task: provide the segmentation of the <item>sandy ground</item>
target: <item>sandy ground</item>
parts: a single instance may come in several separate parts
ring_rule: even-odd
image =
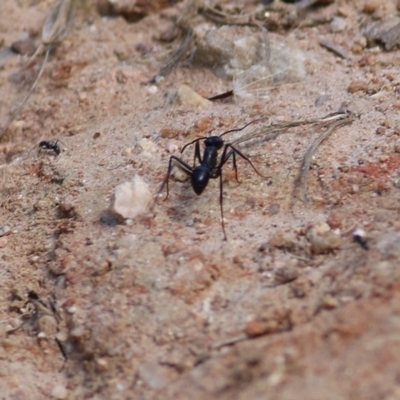
[[[363,32],[372,24],[388,21],[397,14],[396,1],[353,1],[336,1],[305,10],[288,30],[280,26],[268,36],[272,44],[295,47],[303,56],[306,75],[297,82],[264,89],[264,97],[235,98],[214,102],[206,108],[175,97],[183,83],[207,98],[232,88],[232,82],[194,57],[187,57],[157,86],[148,82],[163,66],[180,39],[165,44],[159,38],[172,30],[172,19],[182,13],[185,3],[158,10],[167,2],[157,2],[139,21],[99,15],[96,1],[79,3],[71,31],[50,56],[39,86],[1,139],[0,280],[0,398],[9,399],[400,399],[400,233],[399,202],[400,188],[399,53],[394,46],[368,42]],[[201,196],[194,195],[189,183],[170,178],[170,197],[139,217],[121,224],[108,210],[115,187],[140,175],[154,196],[165,177],[170,156],[196,137],[215,135],[265,116],[265,124],[322,117],[339,110],[343,103],[355,114],[353,122],[336,130],[316,151],[308,178],[309,203],[292,196],[303,155],[324,127],[308,126],[293,129],[271,141],[257,140],[238,146],[266,178],[257,175],[245,161],[238,159],[239,184],[230,165],[224,166],[223,188],[227,241],[223,241],[218,200],[218,180],[212,180]],[[30,35],[37,46],[51,1],[1,1],[0,42],[4,48]],[[0,70],[0,127],[29,89],[39,69],[41,57],[24,71],[25,56],[7,56]],[[215,29],[216,24],[198,15],[192,22],[197,32]],[[39,142],[59,140],[60,154],[38,150]],[[261,4],[236,1],[243,13],[263,10]],[[286,5],[280,13],[267,14],[279,22],[291,15],[294,6]],[[365,232],[367,245],[354,242],[352,232],[358,228]],[[340,47],[344,58],[320,45],[323,40]],[[258,34],[255,27],[233,27],[239,37],[243,31]],[[191,149],[187,149],[182,159],[191,164]],[[251,132],[251,126],[231,137]]]

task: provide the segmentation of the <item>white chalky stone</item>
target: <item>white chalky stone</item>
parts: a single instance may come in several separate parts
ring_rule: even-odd
[[[121,219],[132,219],[139,215],[147,212],[152,196],[147,184],[140,176],[136,175],[132,181],[122,183],[115,188],[111,206],[111,210]]]

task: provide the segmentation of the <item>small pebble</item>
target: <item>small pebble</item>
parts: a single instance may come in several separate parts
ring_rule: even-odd
[[[106,359],[104,358],[100,358],[96,359],[96,370],[99,372],[103,372],[108,370],[109,369],[109,365]]]
[[[344,18],[338,17],[334,17],[333,21],[330,24],[330,30],[333,32],[340,32],[344,31],[347,27],[347,22]]]
[[[331,229],[339,229],[342,225],[342,219],[339,214],[333,213],[331,214],[330,214],[327,220],[327,223]]]
[[[352,185],[351,188],[351,193],[354,194],[358,193],[360,189],[359,185]]]
[[[333,309],[338,307],[339,306],[339,302],[336,298],[329,294],[327,296],[326,294],[322,300],[322,306],[326,309]]]
[[[51,393],[51,396],[54,398],[62,400],[62,399],[66,399],[68,396],[68,392],[65,386],[63,385],[56,385],[53,389]]]
[[[117,186],[114,191],[114,195],[112,199],[111,210],[117,217],[123,220],[129,219],[133,219],[138,215],[146,213],[148,210],[149,205],[152,199],[151,193],[147,184],[140,176],[136,175],[132,181],[123,183]]]
[[[142,150],[147,152],[154,151],[155,147],[155,144],[150,140],[146,138],[142,138],[139,142],[139,146],[140,146]]]
[[[104,275],[111,270],[111,262],[107,260],[105,260],[97,265],[94,270],[92,274],[96,276],[100,276]]]
[[[181,168],[177,167],[176,166],[173,170],[172,175],[175,180],[179,182],[184,182],[188,180],[189,180],[189,175],[182,170]]]
[[[296,246],[295,239],[288,234],[288,233],[282,231],[278,231],[274,233],[269,242],[270,246],[275,248],[289,250],[293,250]]]
[[[177,152],[179,148],[179,146],[177,142],[173,140],[171,140],[167,143],[166,150],[171,154]]]
[[[341,237],[329,228],[327,224],[323,224],[312,228],[308,231],[306,236],[310,243],[310,249],[313,254],[323,254],[328,253],[336,249],[340,248],[341,244]],[[326,225],[328,228],[326,231]]]
[[[314,227],[313,228],[316,234],[321,235],[323,235],[329,232],[330,230],[330,228],[328,224],[327,223],[323,223]]]
[[[366,0],[364,4],[363,11],[363,12],[368,14],[372,14],[378,10],[380,6],[381,1],[379,0]]]
[[[78,341],[82,340],[87,336],[87,332],[85,330],[82,326],[80,326],[73,328],[70,332],[70,337],[75,340]]]
[[[131,156],[134,152],[134,147],[127,147],[129,148],[125,148],[122,152],[122,154],[124,157],[128,157]]]
[[[179,136],[182,132],[180,130],[170,127],[162,127],[160,131],[160,136],[163,138],[175,138]]]
[[[156,85],[152,85],[147,88],[149,89],[147,89],[149,94],[153,95],[157,93],[158,91],[158,87]]]
[[[386,118],[384,122],[384,126],[387,128],[390,128],[394,126],[394,121],[388,118]]]
[[[182,105],[195,107],[202,108],[208,108],[212,103],[208,100],[204,98],[188,86],[186,85],[181,85],[178,90],[177,94],[179,101]]]
[[[31,38],[27,38],[27,39],[17,41],[13,43],[12,42],[11,48],[15,53],[23,55],[29,55],[27,56],[33,55],[37,48],[34,42]]]
[[[298,277],[298,268],[296,268],[296,265],[290,264],[288,264],[283,267],[275,269],[275,275],[274,277],[275,283],[280,284],[285,284],[293,281],[297,279]]]
[[[277,331],[277,324],[273,321],[269,322],[263,321],[259,321],[255,320],[257,321],[252,321],[248,323],[245,329],[245,333],[250,337],[255,337],[263,335],[270,333],[273,333]]]
[[[386,162],[389,158],[389,156],[385,154],[383,155],[382,155],[379,157],[379,161],[382,162]]]
[[[368,85],[366,82],[362,81],[352,81],[347,89],[349,93],[355,93],[359,91],[367,91],[368,87]]]
[[[57,332],[55,336],[55,338],[59,341],[63,343],[67,342],[68,338],[68,335],[64,332]]]
[[[76,306],[72,306],[68,308],[67,311],[69,314],[73,314],[77,312],[78,308]]]
[[[11,233],[11,228],[9,226],[5,225],[0,227],[0,237],[4,236],[10,233]]]
[[[60,218],[72,218],[77,216],[77,212],[75,206],[72,202],[71,199],[65,199],[60,202],[58,207],[59,215]]]

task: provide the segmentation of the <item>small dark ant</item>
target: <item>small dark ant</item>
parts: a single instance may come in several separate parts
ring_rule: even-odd
[[[169,192],[168,182],[172,171],[174,160],[179,168],[191,178],[191,184],[194,191],[197,195],[201,195],[208,184],[210,179],[214,179],[219,178],[219,186],[220,190],[219,199],[222,229],[224,236],[224,240],[227,240],[224,221],[223,202],[223,190],[222,169],[231,157],[235,174],[235,178],[239,183],[237,168],[236,155],[247,161],[256,173],[262,177],[267,178],[258,171],[248,157],[241,152],[230,143],[225,143],[221,137],[229,133],[240,131],[244,129],[251,124],[263,120],[263,118],[252,121],[241,128],[229,130],[218,136],[214,136],[198,138],[187,144],[181,149],[181,155],[189,145],[195,144],[194,161],[193,167],[174,155],[170,157],[167,174],[160,188],[159,193],[162,191],[165,185],[167,193],[164,201],[168,198]],[[205,146],[203,156],[201,156],[200,143],[203,139]],[[218,151],[223,149],[219,164],[218,161]],[[196,159],[200,163],[196,167]]]
[[[363,229],[357,228],[353,233],[353,240],[357,243],[365,250],[369,250],[369,245],[367,240],[365,231]]]
[[[56,142],[45,141],[41,141],[39,144],[39,148],[45,150],[52,150],[58,156],[61,152],[61,150],[57,143],[58,143],[58,139]]]

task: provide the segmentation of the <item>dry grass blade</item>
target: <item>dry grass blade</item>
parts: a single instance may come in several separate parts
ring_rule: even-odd
[[[150,82],[158,84],[163,78],[167,77],[184,57],[193,43],[194,33],[191,27],[191,21],[196,14],[199,6],[198,3],[203,1],[199,0],[189,0],[186,4],[177,20],[176,19],[175,25],[181,30],[183,38],[182,42],[176,50],[172,51],[166,64],[166,65],[161,68],[157,75],[152,78]]]
[[[231,144],[235,145],[255,139],[260,138],[263,140],[271,140],[277,137],[281,133],[285,132],[291,128],[319,123],[328,123],[334,121],[340,121],[344,120],[348,118],[348,114],[340,112],[338,113],[330,114],[324,117],[307,120],[303,120],[288,122],[284,122],[279,124],[271,125],[256,131],[250,132],[240,137],[232,142]]]
[[[48,48],[45,54],[41,67],[37,76],[29,91],[25,97],[13,112],[2,129],[0,131],[0,139],[6,131],[10,125],[18,115],[24,106],[35,89],[43,73],[46,64],[48,59],[50,48]]]
[[[65,37],[71,24],[74,10],[74,4],[75,0],[60,0],[46,19],[45,23],[42,30],[42,42],[36,51],[29,60],[27,65],[29,65],[43,49],[46,49],[44,57],[39,71],[37,76],[28,93],[27,94],[8,119],[6,123],[0,131],[0,138],[2,137],[10,125],[18,115],[35,89],[42,75],[48,59],[51,48],[62,41]]]
[[[45,45],[53,45],[62,41],[65,37],[72,23],[73,15],[74,11],[74,7],[73,7],[75,0],[63,0],[59,1],[46,20],[42,30],[42,43]]]
[[[275,139],[279,135],[287,131],[292,128],[308,125],[321,124],[329,127],[328,130],[318,137],[311,145],[308,149],[305,155],[300,169],[300,173],[295,183],[295,190],[300,187],[302,190],[303,198],[306,203],[307,199],[307,189],[306,182],[312,157],[319,145],[331,135],[335,130],[341,126],[351,123],[354,117],[353,114],[346,112],[337,112],[321,118],[280,123],[275,125],[270,125],[266,127],[246,134],[231,142],[231,144],[235,146],[241,143],[256,139],[260,139],[263,141],[267,141]]]
[[[327,131],[320,135],[310,146],[307,151],[305,155],[301,166],[299,175],[295,183],[295,190],[300,189],[302,193],[302,195],[304,202],[308,202],[307,185],[307,179],[308,173],[310,168],[311,160],[316,150],[322,142],[326,140],[336,129],[353,121],[353,115],[349,114],[341,114],[347,116],[328,124],[329,127]]]
[[[65,37],[72,23],[75,8],[74,5],[76,0],[59,0],[46,19],[42,29],[41,44],[28,61],[26,67],[30,65],[36,57],[38,55],[48,46],[53,46],[61,42]]]
[[[193,30],[190,28],[183,28],[184,40],[176,51],[172,53],[166,65],[160,69],[159,73],[156,76],[152,78],[152,82],[156,82],[163,78],[167,77],[182,59],[183,59],[193,40]]]
[[[320,119],[313,119],[311,120],[304,120],[300,121],[286,122],[274,125],[271,125],[256,131],[250,132],[233,141],[232,144],[235,145],[255,139],[260,138],[264,141],[274,140],[279,134],[284,132],[291,128],[315,123],[320,121]]]

